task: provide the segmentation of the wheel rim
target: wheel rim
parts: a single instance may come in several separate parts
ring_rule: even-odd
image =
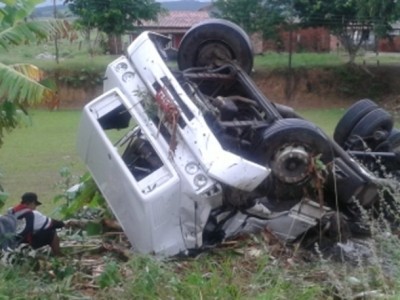
[[[212,64],[215,66],[220,66],[226,63],[235,59],[232,54],[231,50],[226,44],[215,41],[205,43],[199,50],[196,59],[197,65],[202,66],[206,66]]]
[[[271,167],[272,171],[277,178],[283,182],[290,183],[290,184],[299,183],[303,182],[307,180],[309,176],[309,167],[311,159],[309,154],[304,147],[300,146],[287,146],[282,149],[275,154]]]

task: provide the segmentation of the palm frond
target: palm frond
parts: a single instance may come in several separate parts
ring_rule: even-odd
[[[32,65],[24,65],[20,64],[15,66],[7,66],[0,63],[0,104],[6,101],[18,104],[36,104],[53,97],[53,91],[49,89],[37,82],[37,79],[41,79],[42,77],[41,71],[36,67]]]
[[[33,12],[35,8],[39,3],[43,2],[43,0],[4,0],[6,1],[0,0],[1,5],[0,14],[0,19],[3,26],[9,27],[13,26],[16,22],[21,21],[28,17]]]
[[[40,81],[44,79],[45,75],[43,71],[36,66],[31,64],[24,64],[20,63],[22,64],[14,64],[10,66],[12,68],[25,76],[29,77],[31,79],[36,81]]]
[[[60,20],[55,20],[53,21],[40,21],[20,22],[11,27],[1,31],[0,34],[0,46],[6,49],[11,45],[18,45],[29,42],[34,42],[48,38],[57,34],[60,36],[64,37],[68,35],[69,29],[69,25],[67,22]]]

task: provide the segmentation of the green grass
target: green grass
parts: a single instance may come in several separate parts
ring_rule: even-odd
[[[371,53],[361,53],[361,54],[357,56],[356,62],[360,64],[375,65],[399,65],[400,63],[400,55],[397,53],[378,53],[378,54],[369,52]]]
[[[54,42],[41,43],[24,45],[13,47],[10,50],[0,49],[0,62],[5,64],[30,63],[35,65],[45,70],[61,69],[70,71],[79,70],[86,67],[89,67],[93,69],[102,69],[104,70],[108,63],[115,59],[116,56],[114,56],[103,54],[99,47],[94,47],[95,54],[93,57],[88,54],[87,47],[83,41],[78,39],[73,41],[63,39],[59,41],[59,55],[60,63],[58,64],[51,57],[55,55],[55,49]],[[46,55],[50,58],[45,59],[39,55]]]
[[[292,58],[292,68],[305,67],[310,68],[315,67],[336,66],[342,64],[346,61],[344,57],[340,55],[329,53],[293,53]],[[285,53],[267,52],[266,54],[260,55],[255,56],[255,66],[261,68],[273,69],[280,68],[286,68],[288,65],[289,54]]]
[[[94,46],[95,55],[92,58],[88,53],[87,46],[81,37],[72,41],[64,39],[59,40],[59,45],[60,65],[51,59],[42,59],[38,58],[38,54],[44,54],[55,55],[54,41],[43,43],[17,46],[8,51],[0,48],[0,62],[7,64],[22,63],[32,63],[45,70],[61,69],[70,70],[78,70],[89,66],[94,69],[105,68],[109,62],[115,59],[115,56],[105,55],[98,45]],[[347,53],[342,51],[338,52],[333,51],[329,53],[298,52],[292,54],[292,68],[300,68],[329,67],[343,65],[348,61],[348,57]],[[271,69],[277,68],[282,69],[288,66],[289,53],[285,52],[280,53],[274,52],[265,52],[264,54],[255,56],[255,67]],[[360,51],[356,59],[356,63],[369,65],[386,64],[394,65],[400,62],[399,56],[395,54],[383,53],[376,54],[371,52]],[[126,36],[123,43],[129,43]],[[95,35],[92,34],[93,40]]]
[[[320,68],[338,66],[343,65],[348,62],[348,55],[343,52],[317,53],[308,52],[292,53],[292,68]],[[288,68],[289,53],[285,52],[280,53],[272,52],[267,52],[263,54],[255,56],[254,64],[256,68],[279,69]],[[383,53],[376,55],[373,53],[363,53],[361,50],[359,54],[356,58],[356,63],[362,65],[372,65],[376,66],[377,64],[384,65],[400,64],[400,56],[396,54],[391,54]]]
[[[44,270],[38,272],[26,265],[17,266],[12,268],[4,267],[0,268],[0,299],[25,299],[29,294],[29,299],[181,299],[261,299],[265,300],[288,299],[304,300],[317,299],[399,299],[400,283],[396,274],[391,278],[385,276],[385,272],[378,261],[357,266],[351,266],[345,263],[337,263],[315,256],[308,256],[309,260],[305,263],[302,250],[298,250],[293,253],[274,253],[268,242],[262,235],[254,235],[245,239],[239,239],[227,245],[207,251],[193,258],[184,258],[168,260],[157,259],[151,256],[136,254],[126,263],[117,260],[108,254],[104,255],[102,268],[96,268],[99,275],[93,278],[85,257],[79,258],[86,262],[86,267],[79,266],[79,259],[72,260],[69,256],[47,260],[47,270],[54,270],[53,274]],[[399,255],[398,240],[386,250],[395,250],[394,255]],[[363,297],[361,293],[371,291],[381,296]],[[96,256],[91,256],[89,260],[95,261]],[[394,265],[398,268],[398,262],[394,261]],[[83,288],[87,285],[94,288]],[[377,256],[383,252],[376,252]]]
[[[336,108],[332,109],[300,109],[296,111],[304,118],[311,121],[318,125],[321,129],[331,137],[332,137],[336,125],[339,119],[341,118],[345,111],[345,108]]]
[[[37,192],[44,204],[43,209],[48,212],[53,208],[52,198],[61,191],[57,189],[57,184],[61,179],[59,172],[62,167],[68,167],[76,171],[75,174],[83,173],[84,168],[78,157],[75,149],[76,139],[80,115],[80,111],[56,111],[52,112],[44,110],[31,110],[31,124],[27,126],[16,129],[6,136],[0,154],[0,169],[3,176],[2,181],[3,186],[10,195],[9,202],[10,206],[13,202],[19,201],[21,195],[27,191],[32,191]]]

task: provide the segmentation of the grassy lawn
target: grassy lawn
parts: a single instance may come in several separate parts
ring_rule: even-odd
[[[68,71],[78,70],[90,68],[94,70],[104,70],[108,63],[117,58],[114,56],[103,54],[99,47],[94,46],[94,55],[90,56],[88,52],[86,44],[80,40],[71,41],[63,39],[64,40],[59,40],[59,64],[56,63],[55,58],[55,51],[54,42],[42,43],[35,45],[23,45],[14,47],[8,51],[1,48],[0,51],[0,62],[5,64],[26,63],[33,64],[45,70],[49,70],[60,69]],[[12,50],[12,55],[10,54]]]
[[[318,125],[325,133],[332,137],[336,125],[338,121],[344,113],[346,108],[336,108],[334,109],[302,109],[296,110],[300,115],[306,119],[311,121]]]
[[[17,129],[6,136],[0,154],[0,170],[3,175],[2,183],[6,191],[10,193],[9,205],[19,200],[21,195],[27,191],[33,191],[37,192],[44,204],[42,209],[48,213],[53,207],[52,199],[60,190],[57,189],[57,184],[61,179],[59,172],[62,167],[68,167],[78,175],[84,171],[84,166],[79,160],[75,150],[76,138],[80,115],[80,111],[56,111],[52,112],[45,110],[31,110],[31,124]]]
[[[344,56],[330,53],[294,53],[292,56],[292,67],[296,68],[299,67],[305,67],[310,68],[315,67],[334,66],[342,64],[346,61]],[[255,58],[255,65],[256,67],[272,69],[275,68],[286,68],[288,65],[289,53],[284,53],[268,52],[262,55],[257,55]]]
[[[292,68],[313,68],[317,67],[320,68],[344,65],[348,60],[348,55],[343,52],[317,53],[301,53],[293,53],[292,58]],[[255,60],[254,63],[256,68],[266,68],[270,69],[279,68],[288,68],[289,53],[285,53],[267,52],[263,54],[255,56]],[[356,58],[356,63],[362,65],[362,64],[376,66],[377,64],[384,65],[398,65],[400,62],[400,56],[395,53],[383,53],[377,54],[369,52],[364,53],[360,51],[359,55]]]
[[[0,48],[0,61],[5,64],[22,63],[32,63],[45,70],[61,69],[68,70],[79,70],[82,68],[105,69],[108,63],[116,58],[115,56],[105,55],[96,42],[93,47],[95,55],[92,58],[88,53],[87,46],[81,38],[73,41],[63,40],[59,40],[59,52],[60,62],[58,65],[52,57],[55,53],[54,42],[44,43],[36,45],[24,45],[12,48],[12,56],[10,52]],[[300,52],[292,54],[292,67],[299,68],[328,67],[342,65],[348,61],[348,57],[347,53],[342,51],[338,52],[333,51],[329,53]],[[255,66],[261,68],[286,68],[288,65],[289,54],[286,52],[279,53],[275,52],[265,52],[264,54],[255,56]],[[383,65],[387,64],[391,65],[399,63],[399,55],[392,53],[377,53],[360,51],[356,59],[356,63],[360,64],[375,65],[379,64]],[[125,44],[129,43],[125,37]]]

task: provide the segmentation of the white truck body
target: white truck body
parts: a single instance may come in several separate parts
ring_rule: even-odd
[[[160,56],[151,38],[152,33],[147,32],[140,35],[128,48],[128,55],[118,58],[108,66],[104,86],[104,94],[95,99],[85,106],[79,131],[78,142],[78,151],[133,246],[138,252],[171,255],[202,247],[202,233],[211,210],[222,205],[222,184],[232,186],[243,191],[251,191],[261,183],[269,174],[269,168],[245,159],[224,149],[206,124],[201,112],[182,89]],[[119,144],[112,142],[98,121],[117,109],[129,113],[133,124],[130,129],[122,138],[122,143],[139,131],[150,144],[162,165],[143,178],[136,179],[123,159]],[[178,109],[182,124],[177,126],[175,149],[171,149],[171,144],[160,132],[160,124],[163,120],[165,112],[157,108],[156,97],[164,97]],[[157,118],[150,116],[149,110],[156,107]],[[186,111],[181,110],[183,104]]]

